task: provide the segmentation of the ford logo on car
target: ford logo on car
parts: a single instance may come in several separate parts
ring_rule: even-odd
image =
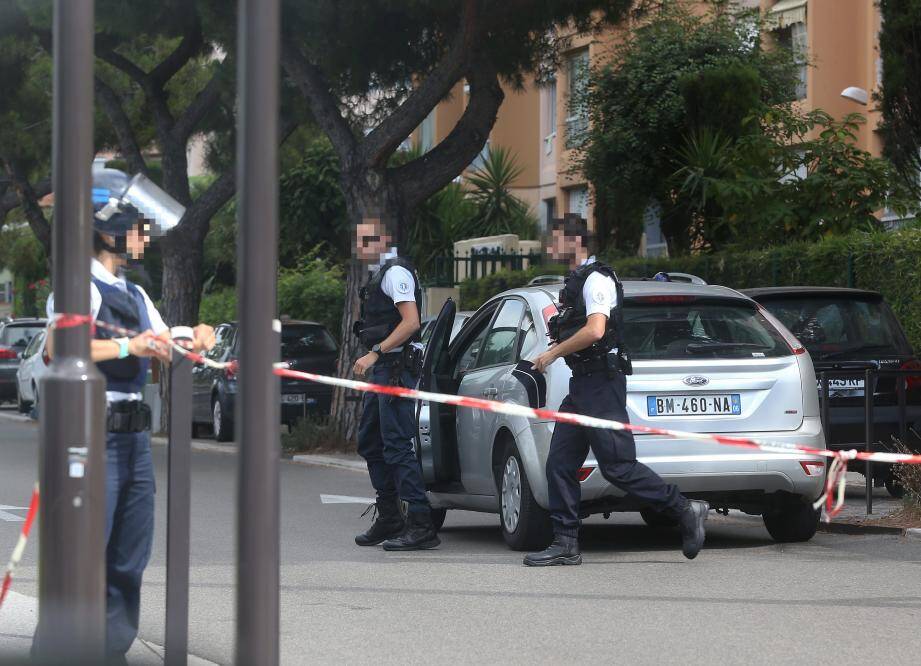
[[[703,386],[709,384],[709,379],[702,376],[693,375],[683,378],[683,383],[689,386]]]

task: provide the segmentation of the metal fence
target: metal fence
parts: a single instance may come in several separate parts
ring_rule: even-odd
[[[472,249],[460,255],[448,255],[435,257],[432,262],[431,269],[428,273],[425,286],[436,287],[453,287],[468,279],[478,279],[501,270],[513,270],[518,271],[542,264],[542,254],[532,252],[509,252],[499,249]]]

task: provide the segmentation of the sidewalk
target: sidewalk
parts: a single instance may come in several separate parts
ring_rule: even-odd
[[[38,617],[37,612],[38,602],[36,598],[10,591],[0,612],[0,664],[11,663],[27,663],[30,648]],[[163,664],[163,647],[149,641],[138,639],[134,643],[127,656],[128,662],[131,666],[159,666]],[[192,666],[207,666],[215,663],[190,654],[187,662]]]

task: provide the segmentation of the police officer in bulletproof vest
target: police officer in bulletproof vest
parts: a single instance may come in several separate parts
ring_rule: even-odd
[[[124,278],[123,269],[140,261],[152,237],[163,235],[178,222],[184,208],[142,174],[130,179],[122,171],[94,167],[92,198],[94,209],[94,256],[91,261],[91,313],[94,319],[139,333],[128,339],[96,325],[90,356],[106,379],[107,426],[106,443],[106,570],[107,614],[106,649],[108,664],[127,664],[125,656],[138,633],[142,576],[149,559],[153,537],[155,480],[150,448],[151,412],[142,395],[151,358],[170,361],[170,331],[143,288]],[[214,346],[214,331],[209,325],[195,327],[191,347],[197,351]],[[55,315],[53,293],[47,301],[47,317],[52,322]],[[48,337],[48,352],[53,355],[52,336]]]
[[[432,522],[430,505],[426,496],[421,467],[414,449],[415,426],[414,403],[409,400],[366,392],[358,435],[358,452],[367,462],[370,477],[377,494],[375,519],[368,530],[354,539],[359,546],[383,545],[384,550],[395,551],[430,549],[439,545],[440,541]],[[357,257],[371,266],[369,281],[361,291],[361,314],[354,331],[368,352],[354,363],[354,373],[374,383],[414,387],[418,381],[422,360],[419,332],[422,301],[420,284],[411,263],[400,257],[391,245],[391,238],[379,219],[367,219],[357,226]],[[401,510],[401,500],[409,506],[405,522]]]
[[[553,260],[567,261],[571,269],[560,296],[561,312],[549,321],[553,346],[533,360],[534,370],[541,372],[562,357],[572,371],[569,392],[559,410],[623,422],[629,421],[626,405],[626,376],[632,369],[621,339],[623,291],[613,269],[589,256],[585,223],[575,215],[553,222],[548,252]],[[554,427],[546,468],[549,490],[549,503],[554,533],[553,543],[544,551],[525,555],[524,564],[530,566],[579,565],[582,561],[578,540],[581,498],[578,471],[591,448],[604,478],[644,505],[678,521],[682,534],[684,555],[693,560],[703,546],[708,505],[703,502],[687,500],[674,485],[667,484],[650,468],[636,460],[635,444],[632,432],[603,430],[558,423]]]

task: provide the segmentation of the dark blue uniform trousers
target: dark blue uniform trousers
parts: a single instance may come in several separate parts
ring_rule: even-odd
[[[554,429],[546,466],[549,489],[549,505],[555,534],[577,537],[580,524],[579,509],[581,494],[578,473],[590,448],[594,455],[600,472],[609,482],[649,507],[672,517],[678,517],[687,505],[687,500],[681,495],[676,486],[667,484],[650,468],[636,460],[635,442],[632,432],[595,429],[557,422]],[[625,422],[629,422],[626,407],[626,378],[621,372],[611,379],[604,373],[570,379],[570,392],[561,405],[560,411]]]
[[[366,460],[372,484],[380,502],[393,501],[398,497],[408,503],[410,511],[429,511],[429,504],[426,496],[421,467],[414,450],[415,424],[415,401],[371,393],[366,393],[363,399],[363,408],[358,435],[358,453]],[[390,385],[395,372],[389,359],[382,359],[371,368],[369,381],[379,384]],[[405,370],[395,370],[399,373],[400,385],[407,387],[415,387],[417,377]]]
[[[133,433],[111,433],[107,433],[106,464],[106,519],[107,652],[111,654],[125,654],[138,634],[142,576],[150,557],[154,526],[154,506],[155,484],[149,432]]]

